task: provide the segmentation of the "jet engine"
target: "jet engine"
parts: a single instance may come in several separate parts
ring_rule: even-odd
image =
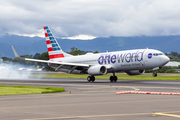
[[[144,74],[145,70],[132,70],[131,71],[127,71],[125,72],[129,75],[140,75]]]
[[[87,73],[88,71],[88,74],[93,75],[103,75],[107,73],[107,68],[105,66],[97,65],[96,66],[92,66],[88,69]]]

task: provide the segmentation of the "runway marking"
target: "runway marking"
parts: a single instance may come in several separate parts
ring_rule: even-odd
[[[45,118],[41,118],[27,119],[21,119],[24,120],[45,120],[58,119],[67,119],[80,118],[86,118],[99,117],[110,117],[121,116],[125,116],[129,115],[127,116],[132,115],[144,115],[153,114],[151,113],[134,113],[130,114],[112,114],[106,115],[108,114],[104,115],[97,115],[83,116],[75,116],[63,117],[59,117]]]
[[[40,118],[26,119],[21,119],[24,120],[44,120],[59,119],[69,119],[82,118],[86,118],[101,117],[109,117],[122,116],[126,116],[141,115],[152,115],[152,113],[132,113],[130,114],[112,114],[106,115],[108,114],[104,115],[96,115],[82,116],[74,116],[62,117],[58,117],[44,118]],[[180,112],[180,111],[171,111],[169,112],[155,113],[157,115],[161,115],[173,117],[177,117],[180,118],[180,115],[166,114],[167,113],[176,113]]]
[[[155,113],[155,115],[162,115],[167,116],[180,118],[180,115],[169,114],[161,113]]]

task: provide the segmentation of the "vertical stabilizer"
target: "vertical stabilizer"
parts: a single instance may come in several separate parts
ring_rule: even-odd
[[[64,52],[63,51],[58,43],[56,39],[52,33],[48,26],[44,26],[45,35],[47,47],[49,56],[49,59],[63,58],[65,57],[72,56]]]

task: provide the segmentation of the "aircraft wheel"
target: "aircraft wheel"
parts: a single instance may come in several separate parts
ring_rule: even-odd
[[[110,76],[110,81],[113,82],[117,82],[117,76]]]
[[[91,76],[88,76],[87,79],[88,82],[91,82]]]
[[[95,81],[95,77],[93,76],[91,76],[91,81],[94,82]]]
[[[157,77],[157,73],[153,73],[153,77]]]
[[[114,82],[117,82],[117,76],[114,76]]]
[[[110,76],[110,82],[111,82],[115,81],[113,80],[113,76]]]
[[[95,77],[93,76],[88,76],[87,79],[88,82],[94,82],[95,81]]]

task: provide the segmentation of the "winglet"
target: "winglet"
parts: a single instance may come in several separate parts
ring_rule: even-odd
[[[15,56],[16,58],[20,58],[20,57],[17,53],[13,46],[11,45],[12,48]]]

